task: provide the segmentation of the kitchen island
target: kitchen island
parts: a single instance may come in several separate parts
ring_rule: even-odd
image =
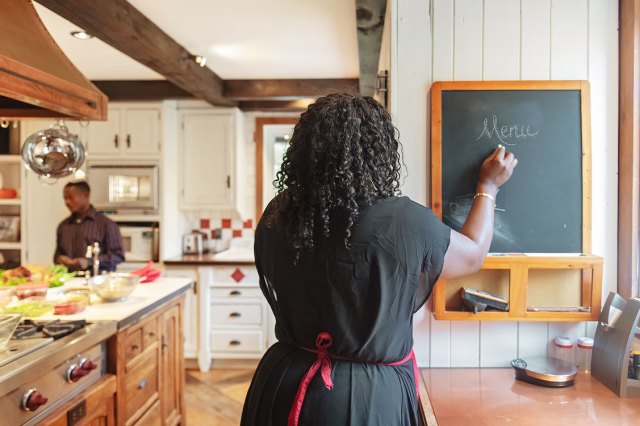
[[[78,314],[62,316],[46,315],[34,319],[40,322],[56,319],[65,320],[86,320],[87,326],[59,340],[54,341],[0,368],[0,373],[5,370],[9,373],[19,367],[20,374],[0,374],[0,412],[6,413],[12,424],[74,425],[95,424],[139,425],[150,424],[184,425],[184,364],[182,352],[182,312],[184,304],[184,294],[193,284],[188,278],[161,278],[151,283],[140,284],[126,300],[112,303],[94,303]],[[31,410],[25,409],[25,401]]]
[[[511,368],[425,368],[420,370],[422,380],[428,397],[422,392],[422,406],[429,426],[468,425],[568,425],[572,424],[589,425],[619,425],[638,424],[640,420],[640,406],[638,398],[620,398],[588,373],[578,373],[575,385],[561,388],[554,388],[538,386],[515,379],[515,371]]]

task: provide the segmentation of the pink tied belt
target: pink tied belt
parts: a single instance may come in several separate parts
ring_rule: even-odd
[[[322,332],[317,335],[316,342],[316,349],[300,348],[307,351],[312,352],[317,354],[317,359],[310,367],[300,382],[288,419],[288,426],[297,426],[302,407],[308,386],[319,370],[326,389],[330,390],[334,387],[331,377],[331,358],[356,362],[362,362],[384,366],[395,366],[402,365],[413,359],[413,370],[416,389],[416,394],[419,399],[418,369],[413,348],[406,357],[399,361],[391,363],[383,363],[377,362],[361,361],[339,356],[331,356],[328,352],[328,348],[332,346],[333,342],[332,336],[327,332]]]

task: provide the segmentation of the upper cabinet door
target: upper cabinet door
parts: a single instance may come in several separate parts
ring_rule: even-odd
[[[124,141],[123,150],[129,154],[157,154],[160,150],[160,138],[159,134],[160,120],[160,112],[158,108],[136,108],[128,108],[124,111],[123,132]]]
[[[87,135],[85,143],[87,151],[90,155],[118,155],[120,152],[124,143],[121,134],[121,108],[108,107],[108,121],[91,121],[87,127]]]
[[[209,208],[222,208],[231,207],[234,202],[233,190],[235,183],[233,172],[234,149],[233,144],[234,126],[234,115],[229,113],[196,112],[190,111],[182,113],[182,130],[180,143],[182,155],[181,206],[186,209]]]
[[[111,104],[108,109],[108,120],[103,122],[96,121],[89,124],[87,134],[87,152],[92,157],[119,159],[124,156],[128,159],[132,157],[157,157],[160,153],[160,121],[161,109],[160,105],[150,104],[132,104]]]

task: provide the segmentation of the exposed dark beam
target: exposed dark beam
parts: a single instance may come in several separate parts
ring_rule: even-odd
[[[224,80],[224,95],[227,99],[239,101],[252,100],[292,100],[306,98],[316,98],[334,92],[343,92],[358,93],[358,79],[282,79],[280,80]]]
[[[193,99],[194,96],[166,80],[96,80],[91,82],[108,96],[109,100],[114,101],[159,101],[167,99]]]
[[[269,111],[273,112],[277,111],[284,112],[289,111],[293,112],[306,110],[307,106],[316,99],[312,98],[310,99],[286,100],[256,100],[240,101],[238,107],[243,111]]]
[[[224,98],[222,79],[207,67],[201,67],[193,61],[187,59],[190,53],[125,0],[96,1],[92,0],[35,0],[39,3],[139,62],[147,66],[160,74],[180,88],[213,105],[234,105],[234,102]]]
[[[356,19],[359,57],[360,75],[360,92],[362,95],[373,96],[375,91],[384,25],[387,0],[356,0]]]

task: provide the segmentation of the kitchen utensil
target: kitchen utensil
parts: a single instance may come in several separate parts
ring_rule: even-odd
[[[89,288],[105,302],[114,302],[126,299],[135,289],[140,281],[142,277],[127,273],[108,273],[110,274],[99,275],[89,278],[88,282]]]
[[[39,175],[43,181],[48,183],[55,182],[58,178],[70,175],[80,168],[84,161],[84,148],[77,136],[70,133],[61,119],[47,129],[34,133],[27,138],[22,148],[22,158],[27,167]]]
[[[4,350],[7,346],[8,342],[13,334],[15,329],[22,318],[22,314],[0,314],[0,351]]]
[[[523,381],[541,386],[552,387],[563,387],[573,385],[577,372],[577,367],[574,365],[555,358],[543,357],[530,357],[512,360],[511,364],[515,370],[516,378]]]

